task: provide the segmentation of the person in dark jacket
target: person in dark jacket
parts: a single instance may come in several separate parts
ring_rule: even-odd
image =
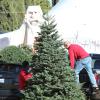
[[[32,79],[32,73],[29,73],[29,71],[31,67],[29,67],[29,63],[26,61],[24,61],[22,65],[23,68],[21,70],[19,76],[19,90],[24,90],[26,85],[26,81],[28,81],[31,77]]]
[[[92,83],[93,88],[98,90],[98,85],[97,85],[95,77],[92,70],[92,65],[91,67],[92,60],[89,54],[89,53],[86,52],[80,45],[76,44],[71,44],[71,42],[67,41],[64,42],[64,46],[68,51],[69,55],[70,65],[71,69],[75,71],[76,78],[76,82],[79,83],[79,74],[82,69],[85,68],[87,72],[90,79],[91,85]]]

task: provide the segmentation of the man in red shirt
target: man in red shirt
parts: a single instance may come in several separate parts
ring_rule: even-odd
[[[97,85],[95,77],[93,73],[91,64],[92,60],[90,56],[81,46],[76,44],[72,44],[68,41],[66,41],[65,43],[64,41],[64,46],[67,50],[68,49],[70,63],[71,69],[74,70],[75,69],[76,78],[76,82],[79,83],[79,74],[82,69],[85,68],[87,72],[90,79],[91,83],[93,87],[93,89],[98,89],[98,85]]]
[[[29,63],[26,61],[24,61],[22,65],[23,67],[20,72],[19,77],[19,89],[20,91],[24,90],[26,85],[26,81],[28,81],[31,77],[32,79],[32,74],[27,71],[29,71],[31,67],[29,67]]]

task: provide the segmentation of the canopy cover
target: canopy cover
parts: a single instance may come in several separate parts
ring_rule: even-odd
[[[52,16],[54,16],[55,19],[57,24],[57,28],[59,32],[59,36],[60,34],[62,39],[63,37],[63,40],[70,40],[74,43],[77,43],[84,47],[88,52],[93,53],[100,53],[100,36],[99,38],[100,30],[100,10],[99,12],[100,6],[100,0],[61,0],[49,11],[49,15]]]

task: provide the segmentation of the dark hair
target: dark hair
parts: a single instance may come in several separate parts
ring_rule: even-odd
[[[28,73],[29,67],[29,62],[27,61],[23,61],[22,66],[22,68],[26,71],[24,72]]]
[[[29,62],[27,61],[23,61],[22,66],[24,67],[28,67],[29,66]]]

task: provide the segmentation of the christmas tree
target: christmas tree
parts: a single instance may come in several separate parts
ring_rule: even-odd
[[[37,50],[36,54],[33,55],[33,67],[32,71],[33,75],[32,81],[31,79],[27,84],[27,86],[25,90],[25,96],[24,100],[85,100],[85,97],[83,92],[79,89],[81,88],[77,86],[75,81],[74,72],[70,70],[68,58],[68,54],[67,56],[66,53],[63,47],[63,41],[58,34],[58,32],[56,28],[55,20],[53,18],[49,17],[45,17],[45,21],[41,27],[41,31],[39,34],[39,36],[35,45],[36,50]]]

